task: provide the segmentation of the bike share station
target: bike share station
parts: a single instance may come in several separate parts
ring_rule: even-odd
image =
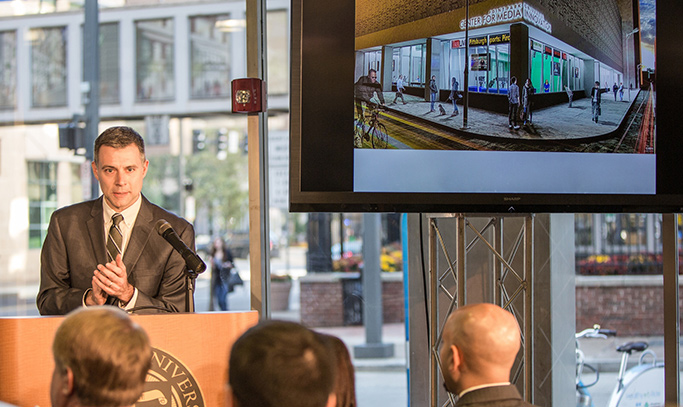
[[[408,291],[409,369],[408,373],[410,405],[455,406],[455,397],[445,392],[439,364],[439,348],[446,319],[452,310],[469,303],[492,302],[510,311],[517,317],[522,335],[522,345],[511,375],[511,381],[516,384],[524,399],[539,406],[564,406],[593,405],[577,393],[577,370],[574,238],[574,214],[475,215],[455,214],[408,214],[408,225]],[[678,405],[679,373],[678,247],[676,214],[663,214],[663,222],[665,355],[657,355],[660,363],[653,365],[650,359],[625,371],[625,361],[608,406],[664,406],[664,400]],[[630,344],[631,348],[641,348],[643,344]],[[428,376],[411,372],[429,372]],[[632,356],[635,361],[638,357],[635,350]]]

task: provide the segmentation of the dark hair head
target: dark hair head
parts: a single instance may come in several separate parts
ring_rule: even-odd
[[[517,82],[517,78],[514,76],[512,76],[510,80],[511,83],[513,84]]]
[[[145,148],[144,141],[138,132],[131,128],[126,126],[115,126],[107,129],[100,134],[95,141],[94,150],[94,160],[97,164],[99,151],[102,146],[108,146],[118,149],[127,147],[132,144],[136,145],[144,162],[145,156]]]
[[[599,81],[595,81],[595,85],[598,86],[600,85],[600,82]]]
[[[147,373],[151,365],[152,351],[148,337],[144,330],[130,319],[127,314],[117,307],[97,307],[79,308],[67,315],[57,330],[53,344],[55,367],[61,374],[66,374],[67,368],[73,372],[74,392],[81,404],[89,406],[114,407],[134,404],[142,394]]]
[[[326,346],[317,334],[301,325],[293,322],[271,320],[262,322],[246,331],[233,345],[230,355],[228,377],[233,394],[240,406],[261,407],[324,407],[333,390],[335,375],[335,365]]]

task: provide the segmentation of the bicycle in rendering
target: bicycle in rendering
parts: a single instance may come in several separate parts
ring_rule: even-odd
[[[369,142],[373,149],[385,149],[389,147],[388,138],[388,134],[386,126],[379,121],[379,113],[382,108],[381,106],[371,102],[366,102],[366,107],[363,111],[362,115],[356,117],[354,131],[354,145],[361,148],[363,141]]]

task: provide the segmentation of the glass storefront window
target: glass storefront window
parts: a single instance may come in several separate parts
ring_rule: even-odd
[[[491,65],[489,87],[490,92],[495,93],[506,94],[508,89],[508,79],[510,75],[510,65],[509,44],[501,44],[490,47],[491,61]],[[518,80],[519,85],[523,83],[524,79],[522,78]]]
[[[67,106],[67,68],[66,61],[67,55],[66,44],[67,27],[53,27],[51,28],[36,28],[29,31],[31,51],[32,107],[48,107]]]
[[[218,22],[229,20],[229,15],[189,17],[190,53],[190,69],[191,73],[190,90],[190,96],[195,99],[228,97],[230,93],[230,72],[229,56],[231,51],[230,42],[230,33],[220,29]]]
[[[491,62],[487,50],[487,46],[469,46],[469,62],[470,66],[469,83],[469,91],[480,92],[486,92],[488,83],[488,68]]]
[[[559,51],[555,50],[552,61],[552,80],[550,92],[556,92],[561,89],[561,85],[562,69],[559,56]]]
[[[16,77],[17,73],[16,64],[16,31],[8,31],[6,32],[0,32],[0,109],[14,109],[16,102]]]
[[[542,71],[542,83],[541,88],[538,90],[546,93],[550,92],[550,85],[552,78],[552,51],[550,47],[545,46],[543,54]]]
[[[418,45],[414,45],[411,47],[410,64],[410,85],[422,87],[426,86],[424,71],[425,63],[424,64],[425,59],[426,47],[420,44]]]
[[[171,100],[175,97],[174,50],[173,21],[170,17],[165,19],[136,21],[136,71],[137,86],[136,101],[160,101]]]
[[[542,74],[543,66],[543,55],[540,50],[542,46],[534,41],[531,41],[532,45],[531,53],[530,58],[530,76],[532,84],[537,90],[538,93],[542,91],[543,78]]]
[[[120,102],[120,71],[119,48],[119,23],[107,23],[100,25],[100,104],[116,104]]]

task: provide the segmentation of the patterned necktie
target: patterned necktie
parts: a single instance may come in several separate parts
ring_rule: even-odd
[[[123,216],[119,213],[115,213],[112,217],[112,224],[109,230],[109,232],[106,245],[108,258],[109,261],[115,261],[117,254],[122,254],[122,246],[123,238],[122,233],[119,227],[120,222],[123,220]]]

